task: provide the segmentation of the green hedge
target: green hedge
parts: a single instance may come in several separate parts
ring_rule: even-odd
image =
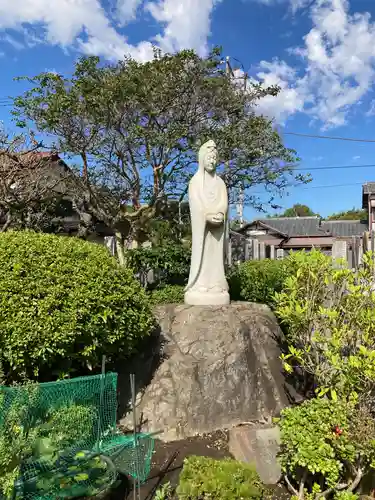
[[[74,366],[79,372],[100,366],[102,355],[117,359],[131,354],[136,348],[138,340],[148,335],[153,325],[153,321],[146,294],[128,269],[121,268],[104,247],[74,238],[28,232],[11,232],[0,234],[0,360],[9,381],[25,377],[33,379],[55,378],[71,371]]]
[[[234,266],[229,272],[227,276],[230,290],[231,300],[238,300],[268,304],[273,306],[274,293],[282,290],[284,281],[288,275],[288,260],[274,260],[266,259],[261,261],[247,261],[237,266]]]
[[[184,303],[184,286],[174,285],[166,285],[166,286],[154,290],[149,294],[150,300],[151,305],[174,304],[179,303]]]
[[[231,459],[219,460],[203,457],[191,456],[185,459],[183,469],[181,473],[179,485],[177,489],[177,493],[179,500],[192,500],[208,498],[212,500],[259,499],[264,498],[265,490],[255,469],[252,465],[236,461]]]

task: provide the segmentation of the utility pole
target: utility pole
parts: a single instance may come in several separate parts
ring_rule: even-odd
[[[230,190],[228,186],[228,199],[229,199],[227,216],[226,231],[225,239],[226,245],[225,251],[226,263],[229,268],[232,263],[232,250],[230,236]],[[227,77],[229,78],[232,72],[230,65],[230,58],[228,55],[226,58],[226,67],[225,69]],[[230,163],[229,159],[226,163],[226,169],[229,173]]]
[[[236,207],[240,222],[240,226],[243,227],[244,222],[243,218],[244,200],[244,186],[241,184],[238,191],[238,197],[236,190],[234,191],[236,200],[233,200]],[[228,266],[230,266],[232,262],[231,250],[230,235],[230,203],[228,206],[227,222],[226,237],[227,246],[226,251],[226,261]],[[232,68],[230,62],[230,58],[231,57],[227,56],[225,62],[226,66],[225,71],[228,78],[235,76]],[[247,81],[248,75],[244,70],[244,92],[246,92],[247,86]],[[229,159],[226,163],[226,169],[229,173],[230,163]],[[228,188],[228,194],[230,200],[230,193]]]
[[[237,215],[239,219],[240,224],[240,228],[242,228],[244,224],[243,214],[244,204],[244,194],[243,185],[241,184],[238,190],[238,202],[236,205],[236,209]]]

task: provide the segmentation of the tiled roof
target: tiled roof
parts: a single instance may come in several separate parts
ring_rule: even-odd
[[[259,219],[248,224],[242,228],[241,232],[247,229],[252,225],[258,222],[289,237],[306,236],[323,236],[344,237],[359,236],[368,230],[368,223],[360,221],[347,221],[343,220],[333,221],[321,221],[317,216],[311,217],[272,218],[264,219]]]
[[[311,217],[306,217],[276,218],[262,219],[258,221],[261,223],[273,228],[291,237],[294,236],[314,236],[321,235],[322,233],[319,227],[319,218],[315,216]]]
[[[334,237],[339,237],[360,236],[366,231],[368,231],[368,223],[361,221],[352,221],[340,220],[338,221],[322,221],[321,226],[322,230],[327,231]]]

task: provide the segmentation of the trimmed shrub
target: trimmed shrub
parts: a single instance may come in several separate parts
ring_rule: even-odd
[[[131,270],[119,266],[114,258],[109,255],[105,247],[73,238],[29,232],[11,232],[0,234],[0,357],[8,382],[22,378],[39,379],[53,378],[67,374],[73,369],[83,372],[100,366],[102,355],[106,355],[109,360],[128,356],[136,350],[137,342],[151,332],[153,321],[146,294],[133,276]]]
[[[288,275],[288,260],[274,260],[266,259],[261,261],[247,261],[237,266],[232,268],[228,274],[228,280],[230,291],[231,300],[240,300],[273,305],[275,292],[279,292],[282,290],[284,281]]]
[[[184,289],[185,287],[177,285],[166,285],[165,287],[156,289],[150,292],[150,303],[153,305],[171,304],[180,303],[184,303]]]
[[[179,485],[177,489],[177,493],[179,500],[191,500],[208,498],[213,500],[258,499],[264,498],[265,490],[255,469],[252,465],[230,459],[220,460],[216,460],[205,457],[191,456],[185,459],[183,469],[181,473]]]

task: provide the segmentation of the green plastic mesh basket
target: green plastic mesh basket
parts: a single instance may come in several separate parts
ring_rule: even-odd
[[[149,474],[154,441],[149,434],[123,435],[116,430],[117,394],[117,373],[103,375],[76,378],[58,382],[10,387],[0,386],[0,488],[4,498],[17,499],[56,499],[95,495],[108,489],[114,482],[119,471],[143,482]]]

